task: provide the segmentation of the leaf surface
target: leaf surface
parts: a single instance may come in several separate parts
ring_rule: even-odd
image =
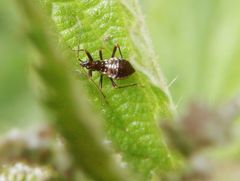
[[[97,109],[103,114],[108,137],[112,142],[117,152],[122,153],[123,161],[127,162],[129,167],[146,177],[150,176],[152,171],[157,170],[168,169],[172,167],[172,159],[158,127],[159,121],[172,118],[172,113],[170,97],[164,82],[157,59],[152,48],[146,31],[144,25],[141,12],[136,1],[93,0],[63,1],[42,1],[55,23],[60,35],[60,39],[64,41],[65,45],[71,47],[76,50],[79,45],[81,49],[87,49],[95,59],[99,59],[98,54],[99,49],[103,49],[103,58],[108,59],[111,55],[114,44],[119,44],[125,59],[129,60],[136,70],[136,73],[126,79],[117,81],[117,84],[122,85],[137,83],[137,86],[120,89],[113,89],[111,83],[107,77],[104,77],[103,84],[103,91],[106,96],[107,104],[102,100],[101,95],[92,82],[80,73],[79,77],[89,90],[90,97]],[[75,62],[77,71],[83,72],[76,59]],[[98,82],[99,74],[94,72],[93,80]],[[80,58],[86,61],[86,56],[81,53]],[[117,53],[117,57],[121,56]]]

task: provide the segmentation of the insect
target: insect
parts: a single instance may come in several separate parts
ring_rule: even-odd
[[[100,72],[100,76],[99,83],[100,91],[102,88],[103,80],[103,76],[106,75],[110,80],[114,88],[123,88],[138,85],[135,83],[121,86],[117,85],[114,79],[118,80],[119,79],[123,79],[133,74],[135,71],[133,67],[130,63],[130,62],[123,58],[120,47],[118,44],[114,46],[111,58],[107,59],[103,59],[103,55],[102,50],[99,50],[99,58],[101,59],[94,61],[91,55],[88,51],[84,49],[78,50],[79,51],[84,51],[88,58],[88,60],[87,61],[83,61],[79,58],[80,64],[81,66],[87,69],[88,69],[88,76],[92,78],[92,71],[96,71]],[[118,50],[120,54],[120,58],[115,57],[116,51]]]

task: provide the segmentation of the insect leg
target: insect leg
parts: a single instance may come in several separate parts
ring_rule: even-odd
[[[139,84],[135,83],[132,83],[134,84],[129,84],[116,87],[119,88],[124,88],[128,87],[137,86]]]
[[[78,51],[77,49],[78,53],[78,55],[80,51],[84,51],[88,58],[91,63],[93,60],[93,59],[90,53],[85,49],[79,49],[79,45],[78,47]]]
[[[90,53],[85,49],[80,49],[79,46],[78,44],[78,49],[76,50],[71,49],[74,51],[77,51],[77,56],[79,61],[82,62],[83,62],[79,57],[80,51],[84,51],[88,58],[90,62],[94,60],[93,59]]]
[[[102,88],[103,76],[102,74],[100,76],[99,85],[100,91]]]
[[[133,84],[122,85],[117,87],[115,87],[119,89],[123,88],[135,86],[139,85],[137,83],[133,83]]]
[[[113,87],[116,88],[119,86],[114,82],[115,81],[111,78],[109,78],[111,82]]]
[[[121,58],[123,58],[120,47],[118,44],[116,44],[113,49],[112,56],[110,57],[114,57],[117,49],[118,49],[120,54]]]
[[[121,50],[119,45],[118,44],[116,45],[119,51],[121,58],[123,58]]]
[[[114,88],[119,88],[117,89],[122,88],[124,88],[133,86],[137,86],[139,84],[136,83],[130,84],[119,86],[116,84],[112,78],[110,78],[112,85]]]
[[[90,53],[85,49],[84,50],[86,54],[89,59],[89,62],[92,62],[93,60],[93,59]]]
[[[92,76],[92,70],[88,70],[88,77],[91,78]]]
[[[113,49],[112,56],[111,55],[112,59],[115,55],[117,49],[116,44]]]
[[[103,60],[103,57],[102,50],[99,50],[99,54],[100,60]]]
[[[117,49],[118,49],[120,54],[121,58],[123,58],[121,50],[119,45],[117,43],[114,47],[112,54],[112,57],[114,57]]]
[[[85,75],[85,77],[90,79],[88,80],[93,83],[92,84],[99,92],[101,96],[108,105],[108,101],[104,99],[107,97],[105,95],[96,83],[92,78],[88,76],[87,72],[83,69],[82,69],[80,73],[82,73],[84,77]],[[78,70],[77,73],[79,73]]]

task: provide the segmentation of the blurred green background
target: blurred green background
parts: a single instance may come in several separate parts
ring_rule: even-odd
[[[176,78],[176,81],[171,85],[170,90],[174,98],[174,101],[178,106],[180,110],[184,108],[185,103],[192,99],[199,99],[213,105],[216,105],[225,101],[239,93],[240,87],[240,10],[240,1],[236,0],[204,0],[200,1],[190,0],[151,0],[153,1],[142,0],[143,10],[146,15],[146,21],[158,55],[162,69],[169,83]]]
[[[3,132],[7,131],[10,128],[25,127],[25,128],[40,121],[44,121],[43,116],[40,109],[36,99],[33,93],[32,85],[32,81],[30,69],[32,65],[31,58],[33,51],[28,47],[29,41],[25,39],[24,32],[24,21],[20,17],[18,9],[13,1],[1,1],[0,4],[0,131]]]

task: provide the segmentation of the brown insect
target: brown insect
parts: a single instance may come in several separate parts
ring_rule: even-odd
[[[78,51],[84,51],[89,59],[87,61],[83,61],[79,58],[80,64],[81,66],[87,69],[88,69],[88,73],[89,77],[92,77],[92,71],[96,71],[100,72],[100,77],[99,84],[100,90],[102,89],[103,77],[103,75],[106,75],[110,80],[114,88],[123,88],[138,85],[135,83],[121,86],[117,85],[114,79],[116,79],[116,80],[125,78],[133,74],[135,71],[130,62],[123,58],[119,45],[115,45],[113,49],[113,50],[111,58],[107,59],[103,59],[103,57],[102,50],[99,50],[99,58],[101,59],[94,61],[90,53],[86,50],[85,49],[81,50],[78,49]],[[116,54],[117,48],[120,54],[120,58],[115,57],[115,52]]]

